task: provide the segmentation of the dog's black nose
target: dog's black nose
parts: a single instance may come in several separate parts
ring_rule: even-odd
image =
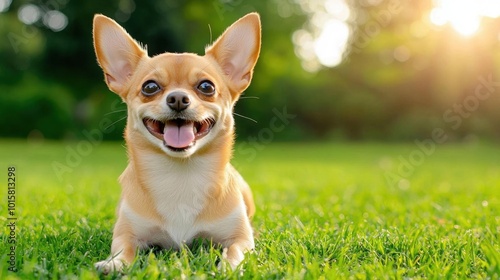
[[[168,106],[173,110],[179,112],[180,112],[186,109],[190,104],[190,100],[187,94],[186,94],[182,92],[171,92],[173,93],[168,94],[166,101]]]

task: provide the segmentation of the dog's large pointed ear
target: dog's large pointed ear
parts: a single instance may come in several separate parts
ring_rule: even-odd
[[[206,48],[206,55],[214,58],[220,66],[230,83],[229,87],[232,89],[233,99],[236,99],[238,95],[246,89],[250,83],[252,76],[254,67],[257,61],[260,52],[261,38],[261,29],[260,18],[257,13],[250,13],[240,19],[234,23],[216,40],[214,44]]]
[[[139,62],[142,58],[147,57],[147,52],[118,24],[114,20],[102,15],[95,15],[93,22],[93,34],[94,46],[98,62],[105,74],[105,80],[109,89],[123,97],[126,94],[127,84]]]

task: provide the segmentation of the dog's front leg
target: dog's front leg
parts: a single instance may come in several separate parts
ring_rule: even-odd
[[[100,270],[104,273],[107,274],[114,271],[123,271],[124,267],[130,264],[134,260],[138,244],[136,239],[132,232],[130,227],[124,216],[120,215],[114,229],[113,238],[111,249],[111,256],[107,259],[96,263],[95,267]]]

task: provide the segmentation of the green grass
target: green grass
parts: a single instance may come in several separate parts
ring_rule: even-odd
[[[130,279],[183,278],[204,279],[208,278],[329,279],[500,279],[500,147],[492,145],[443,145],[437,147],[435,153],[425,157],[409,176],[387,182],[387,173],[397,174],[401,156],[407,159],[416,148],[414,144],[360,144],[331,143],[327,144],[268,144],[251,159],[237,152],[234,162],[253,189],[257,207],[253,224],[257,232],[255,253],[248,256],[242,272],[221,272],[216,269],[221,250],[201,243],[179,252],[166,250],[141,252],[136,263],[127,271]],[[78,143],[57,142],[41,144],[2,140],[0,144],[0,180],[2,187],[0,209],[2,224],[6,223],[7,166],[15,165],[17,169],[17,273],[7,272],[7,227],[2,229],[0,253],[0,279],[46,279],[117,278],[117,275],[103,276],[93,269],[93,263],[108,257],[120,187],[117,178],[126,165],[125,150],[121,144],[105,143],[94,146],[75,168],[58,179],[52,165],[55,161],[65,164],[69,149],[76,149]]]

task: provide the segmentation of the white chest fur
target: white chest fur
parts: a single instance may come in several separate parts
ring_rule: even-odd
[[[197,234],[211,229],[214,225],[208,225],[198,222],[197,218],[202,211],[209,195],[214,191],[213,182],[217,181],[215,172],[211,167],[214,161],[210,156],[202,157],[184,162],[174,162],[170,159],[162,157],[143,155],[142,161],[147,162],[148,169],[140,170],[145,182],[153,200],[154,207],[166,223],[159,224],[138,215],[125,202],[122,202],[121,210],[131,221],[137,237],[146,245],[153,243],[167,247],[173,246],[178,247],[183,243],[189,243]],[[241,212],[237,208],[235,212]]]

